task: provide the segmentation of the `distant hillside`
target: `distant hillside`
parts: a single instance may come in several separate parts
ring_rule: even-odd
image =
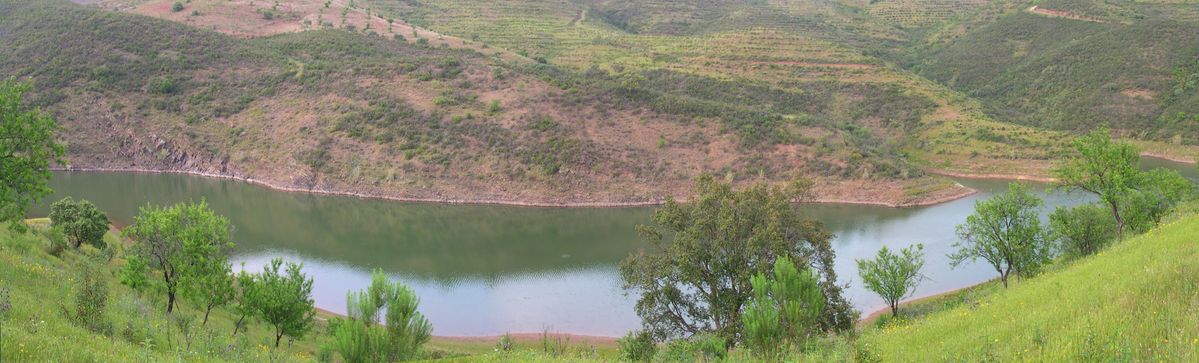
[[[35,103],[56,114],[66,126],[70,164],[87,168],[175,170],[253,178],[288,188],[340,191],[416,199],[549,204],[651,202],[684,189],[699,172],[714,172],[740,182],[782,181],[803,175],[819,179],[823,197],[832,200],[905,204],[962,192],[943,179],[924,176],[887,137],[917,123],[937,105],[925,94],[908,92],[895,85],[834,81],[809,75],[799,84],[777,84],[716,76],[712,71],[645,67],[617,73],[606,69],[575,69],[508,59],[506,53],[482,54],[483,46],[446,42],[421,29],[418,37],[386,37],[321,28],[242,40],[191,26],[55,1],[32,3],[0,1],[0,35],[6,40],[0,53],[0,73],[33,80]],[[260,15],[272,8],[258,8],[256,17],[213,17],[222,22],[238,18],[237,28],[249,31],[284,17],[300,23],[308,15]],[[188,4],[198,10],[183,23],[201,21],[225,8],[198,0]],[[856,72],[852,68],[816,65],[799,66],[838,72]],[[385,16],[372,13],[373,30],[386,25]],[[157,9],[156,2],[124,10]]]
[[[1085,130],[1102,125],[1125,130],[1135,137],[1162,140],[1178,137],[1181,142],[1193,145],[1199,143],[1199,88],[1199,41],[1199,7],[1194,3],[1177,2],[1143,3],[1072,0],[1039,2],[1035,5],[1016,5],[995,19],[967,19],[960,21],[977,25],[967,31],[951,23],[944,31],[961,33],[951,40],[932,44],[912,55],[911,61],[916,72],[981,100],[988,114],[996,119],[1028,125],[1073,131]]]

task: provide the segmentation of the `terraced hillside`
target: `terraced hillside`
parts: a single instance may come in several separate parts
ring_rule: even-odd
[[[933,44],[912,56],[913,68],[917,73],[950,86],[982,101],[988,114],[996,119],[1028,125],[1071,131],[1088,129],[1103,124],[1127,131],[1130,136],[1193,145],[1199,142],[1199,96],[1195,84],[1199,76],[1199,10],[1194,2],[1108,2],[1063,0],[1041,2],[1034,6],[1015,5],[994,19],[972,20],[978,27],[948,42]],[[946,31],[962,32],[951,24]]]
[[[739,181],[780,181],[803,175],[817,178],[827,200],[907,204],[962,193],[950,182],[923,174],[894,146],[875,135],[892,128],[856,126],[904,124],[932,112],[931,102],[893,87],[823,81],[810,83],[824,88],[801,90],[654,68],[632,73],[569,70],[460,49],[332,30],[314,30],[243,40],[184,25],[59,2],[24,3],[4,2],[0,32],[6,40],[0,71],[33,81],[37,104],[55,113],[66,125],[71,165],[88,168],[177,170],[249,178],[292,189],[337,191],[426,200],[551,204],[652,202],[684,188],[699,172],[714,172]]]
[[[74,167],[179,170],[251,178],[284,188],[344,192],[419,200],[600,205],[655,202],[667,194],[683,193],[688,180],[705,171],[739,182],[782,181],[801,176],[816,178],[823,200],[908,205],[960,196],[968,191],[931,173],[1042,177],[1063,148],[1068,132],[1105,122],[1119,128],[1148,131],[1129,135],[1151,140],[1146,150],[1185,159],[1194,148],[1181,131],[1193,130],[1190,74],[1180,70],[1171,91],[1161,73],[1171,61],[1122,66],[1142,70],[1122,75],[1132,86],[1104,83],[1105,76],[1123,70],[1090,65],[1135,63],[1135,55],[1118,55],[1110,62],[1078,57],[1075,66],[1038,71],[1064,43],[1092,53],[1119,46],[1122,39],[1101,27],[1137,27],[1139,14],[1107,13],[1086,15],[1111,20],[1101,23],[1038,14],[1020,1],[670,1],[648,0],[512,1],[446,0],[190,0],[177,10],[169,0],[99,0],[86,7],[61,2],[3,2],[5,52],[0,55],[0,73],[31,78],[41,105],[67,120]],[[1149,45],[1151,59],[1183,59],[1187,48],[1165,47],[1191,34],[1183,26],[1173,38]],[[1050,33],[1072,34],[1080,29],[1108,35],[1109,41],[1091,48]],[[1186,24],[1187,14],[1179,13],[1159,21]],[[1027,59],[1000,53],[1025,49]],[[122,142],[95,135],[124,134]],[[70,43],[61,55],[46,50]],[[1046,38],[1003,43],[1019,36]],[[974,59],[983,50],[995,57]]]

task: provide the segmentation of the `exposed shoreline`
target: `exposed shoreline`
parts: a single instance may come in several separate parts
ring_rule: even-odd
[[[544,208],[621,208],[657,206],[663,204],[665,200],[638,202],[565,202],[559,203],[480,199],[428,198],[403,197],[369,193],[362,193],[320,188],[300,188],[281,185],[275,182],[236,175],[186,170],[138,168],[108,168],[72,166],[68,167],[51,167],[55,171],[118,173],[178,174],[217,179],[234,180],[267,188],[272,190],[285,192],[354,197],[358,198],[414,203],[465,205],[490,205]],[[804,203],[873,206],[893,208],[905,208],[929,206],[948,202],[977,194],[978,190],[959,185],[962,191],[950,195],[907,203],[897,203],[878,201],[864,201],[833,198],[817,198]]]

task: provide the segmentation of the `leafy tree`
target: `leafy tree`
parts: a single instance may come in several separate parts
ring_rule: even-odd
[[[278,348],[281,338],[285,335],[293,339],[301,339],[313,326],[315,313],[313,300],[311,296],[313,280],[301,272],[302,264],[287,262],[284,274],[279,273],[284,263],[283,259],[275,258],[255,278],[254,306],[255,316],[274,327],[275,344]]]
[[[898,305],[901,300],[912,295],[918,285],[925,277],[920,272],[924,265],[923,243],[901,249],[898,254],[893,253],[884,245],[873,260],[860,259],[856,261],[864,285],[867,289],[876,293],[886,301],[891,309],[893,318],[898,316]]]
[[[1094,254],[1103,248],[1116,237],[1115,225],[1111,221],[1111,217],[1103,207],[1093,204],[1089,204],[1070,208],[1059,207],[1049,215],[1050,233],[1052,238],[1058,245],[1059,252],[1068,258],[1074,258]]]
[[[21,105],[22,96],[29,90],[29,86],[11,79],[0,81],[0,222],[12,222],[9,227],[14,230],[23,231],[24,227],[19,221],[25,216],[27,207],[52,192],[47,183],[51,177],[49,167],[51,162],[60,162],[65,148],[57,141],[55,136],[60,127],[52,117],[38,109],[29,110]]]
[[[799,270],[789,258],[782,256],[775,261],[773,275],[769,278],[761,272],[751,278],[753,293],[741,317],[744,329],[743,338],[746,344],[764,357],[775,357],[787,343],[800,345],[809,334],[818,328],[818,322],[824,308],[825,300],[817,276],[807,269]]]
[[[255,316],[256,312],[255,307],[259,305],[256,301],[259,297],[255,275],[245,272],[243,262],[243,270],[238,272],[234,280],[233,293],[231,297],[234,312],[239,316],[238,320],[234,322],[234,329],[231,336],[235,336],[239,330],[245,327],[247,318],[251,318]]]
[[[193,257],[193,263],[181,280],[181,286],[182,295],[205,310],[202,326],[206,326],[211,310],[216,307],[226,305],[233,297],[234,291],[233,287],[234,279],[226,252],[218,252]]]
[[[101,248],[104,246],[103,237],[108,229],[109,221],[106,215],[98,210],[92,203],[86,200],[75,201],[71,197],[67,197],[52,204],[49,216],[53,227],[60,228],[76,248],[85,243]]]
[[[1004,286],[1008,287],[1008,278],[1012,272],[1022,275],[1029,275],[1036,272],[1039,267],[1049,259],[1052,251],[1044,236],[1038,212],[1043,202],[1028,192],[1027,187],[1017,183],[1010,183],[1008,192],[984,201],[976,202],[975,213],[967,217],[966,223],[957,226],[957,234],[961,240],[953,244],[958,251],[949,255],[951,266],[956,267],[966,260],[973,261],[980,258],[986,261],[999,273]]]
[[[1135,146],[1128,143],[1114,143],[1105,127],[1073,141],[1078,154],[1069,158],[1054,171],[1059,186],[1068,190],[1076,189],[1095,194],[1110,211],[1115,220],[1117,237],[1122,240],[1125,227],[1125,218],[1122,214],[1122,199],[1133,189],[1140,172],[1137,166],[1139,161],[1139,153]]]
[[[1128,229],[1136,233],[1142,233],[1159,225],[1161,221],[1175,205],[1183,201],[1191,199],[1196,196],[1198,185],[1182,176],[1177,171],[1161,168],[1139,173],[1134,184],[1134,189],[1122,198],[1122,203],[1126,205],[1124,214]]]
[[[381,270],[376,270],[372,277],[372,284],[365,290],[347,293],[347,309],[350,320],[341,322],[333,329],[333,340],[331,348],[336,351],[348,362],[382,362],[415,358],[422,345],[431,338],[432,327],[424,316],[417,311],[419,299],[411,289],[399,282],[392,283]],[[384,326],[379,326],[381,313]]]
[[[148,284],[147,274],[149,270],[146,260],[142,256],[134,254],[129,256],[126,260],[126,264],[121,269],[119,275],[119,282],[140,293]]]
[[[206,272],[203,266],[211,260],[223,258],[233,246],[230,236],[230,226],[228,220],[209,209],[206,203],[202,201],[198,203],[184,203],[165,208],[160,208],[148,206],[141,208],[133,224],[125,230],[126,234],[136,242],[135,252],[149,263],[150,267],[161,272],[167,292],[167,313],[172,312],[182,280],[191,278],[190,274]]]
[[[796,182],[785,189],[757,185],[741,191],[733,191],[730,185],[715,181],[709,174],[698,178],[694,202],[680,203],[671,198],[654,213],[654,226],[638,226],[653,251],[633,254],[620,266],[625,289],[639,291],[642,295],[635,308],[647,330],[659,338],[714,332],[731,344],[739,337],[743,307],[752,295],[751,276],[765,272],[782,256],[818,272],[826,306],[819,322],[822,329],[849,330],[856,319],[856,313],[842,296],[833,267],[834,253],[829,242],[832,237],[819,222],[801,218],[798,207],[792,201],[804,197],[810,184]]]

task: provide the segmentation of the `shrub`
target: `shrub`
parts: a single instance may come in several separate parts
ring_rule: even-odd
[[[618,340],[620,356],[627,360],[635,362],[648,362],[652,360],[657,350],[657,346],[651,334],[648,331],[640,330],[638,331],[631,331],[624,337]]]
[[[130,287],[134,290],[140,292],[148,285],[147,273],[149,272],[148,265],[143,257],[139,255],[130,255],[126,261],[126,263],[119,273],[120,283]]]
[[[183,10],[184,10],[184,6],[182,2],[177,1],[172,4],[171,10],[174,12],[179,12]]]
[[[1094,254],[1108,245],[1116,236],[1116,229],[1114,220],[1108,211],[1096,204],[1088,204],[1072,208],[1058,207],[1049,217],[1051,236],[1056,243],[1061,254],[1067,258],[1075,258]]]
[[[111,324],[105,319],[105,311],[108,301],[108,286],[103,274],[96,266],[90,263],[84,263],[80,265],[76,277],[77,281],[74,310],[67,314],[79,325],[97,333],[111,334],[112,329]]]
[[[61,257],[64,250],[69,246],[64,233],[58,228],[50,228],[42,231],[43,236],[47,243],[44,247],[46,253],[56,257]]]
[[[61,229],[72,244],[77,248],[86,243],[100,248],[104,248],[103,236],[108,231],[109,219],[90,202],[86,200],[75,201],[71,197],[67,197],[52,204],[49,216],[53,227]]]
[[[665,350],[661,354],[662,361],[673,362],[692,362],[715,361],[723,360],[727,357],[726,340],[715,335],[706,333],[695,335],[689,338],[673,340],[667,346]]]
[[[743,340],[748,347],[761,356],[772,357],[782,352],[788,343],[801,344],[808,334],[817,329],[817,322],[825,307],[825,297],[819,285],[817,277],[808,269],[801,270],[787,257],[780,257],[773,266],[773,275],[769,278],[764,274],[759,273],[751,278],[753,295],[746,305],[742,318],[743,330]]]
[[[347,293],[347,309],[350,320],[338,323],[333,335],[333,339],[330,348],[340,354],[343,359],[349,362],[384,361],[406,360],[418,356],[421,346],[431,338],[432,327],[421,313],[417,311],[419,300],[410,288],[399,282],[391,283],[381,270],[375,270],[372,283],[367,289]],[[377,325],[384,322],[385,326]],[[380,316],[381,311],[383,316],[381,321]]]
[[[506,333],[501,336],[496,345],[496,350],[504,352],[511,351],[513,347],[514,343],[510,333]]]

